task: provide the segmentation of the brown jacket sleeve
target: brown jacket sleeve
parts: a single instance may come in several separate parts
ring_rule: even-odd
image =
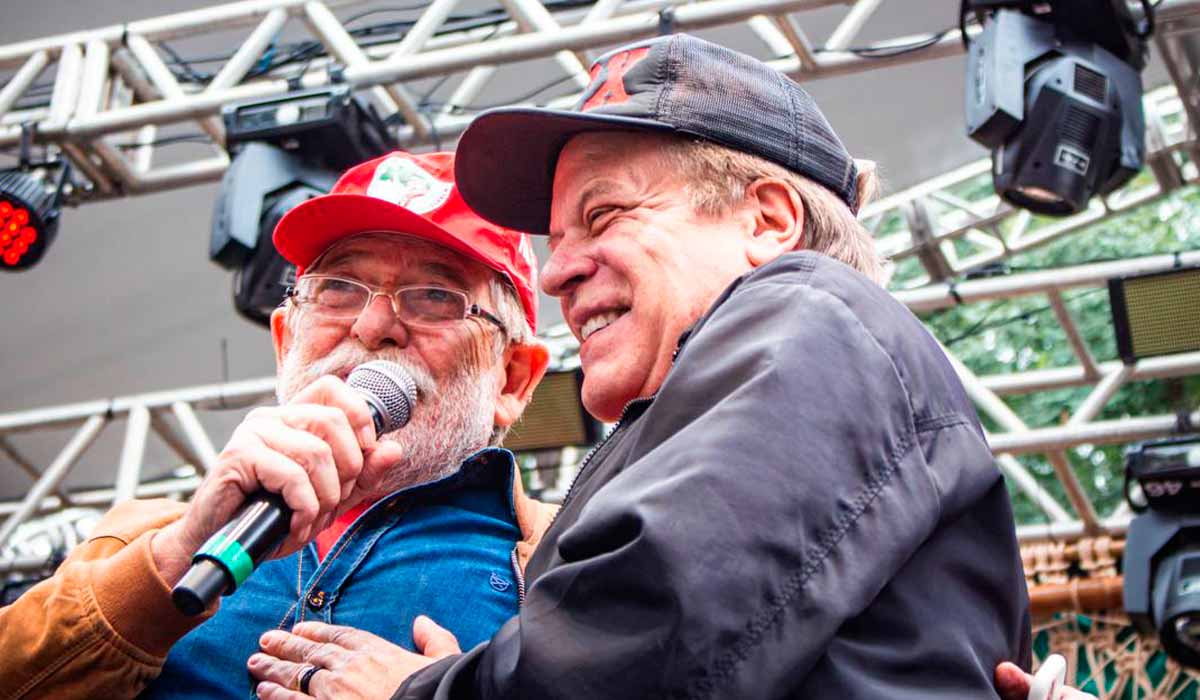
[[[186,504],[165,500],[127,502],[112,509],[96,526],[89,540],[75,548],[52,577],[35,585],[12,604],[0,609],[0,698],[51,697],[60,700],[75,698],[131,698],[159,673],[171,645],[210,615],[187,618],[173,608],[169,588],[155,567],[149,545],[153,533],[181,516]]]

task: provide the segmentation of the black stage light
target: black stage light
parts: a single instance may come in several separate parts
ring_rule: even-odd
[[[47,184],[47,171],[16,169],[0,172],[0,269],[11,271],[25,270],[37,264],[55,238],[59,225],[62,190],[69,175],[69,165],[62,164],[58,166],[58,182]]]
[[[1108,286],[1118,353],[1125,363],[1133,363],[1141,358],[1200,350],[1200,265],[1161,272],[1110,279]]]
[[[271,311],[284,300],[287,287],[294,281],[294,268],[277,253],[270,236],[280,217],[297,204],[329,191],[343,169],[386,153],[397,147],[384,122],[355,98],[347,85],[336,85],[326,88],[291,92],[281,97],[229,105],[223,109],[227,146],[232,158],[215,205],[210,244],[210,259],[234,273],[234,300],[236,311],[254,322],[267,325]]]
[[[968,136],[992,150],[994,188],[1004,200],[1036,213],[1061,216],[1083,211],[1093,194],[1107,194],[1125,184],[1142,168],[1144,160],[1144,120],[1140,71],[1144,67],[1146,30],[1138,28],[1124,0],[1009,0],[963,0],[962,17],[973,11],[983,22],[983,32],[970,42],[967,67],[966,114]]]
[[[1131,447],[1126,456],[1126,491],[1131,507],[1142,512],[1131,522],[1127,535],[1122,567],[1124,579],[1123,601],[1125,610],[1136,627],[1145,634],[1156,634],[1167,654],[1183,665],[1200,669],[1200,435],[1142,443]],[[1143,495],[1139,499],[1130,494],[1135,481]]]

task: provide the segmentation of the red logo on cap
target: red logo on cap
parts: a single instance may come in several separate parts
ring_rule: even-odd
[[[648,54],[650,47],[644,47],[616,54],[604,65],[597,63],[592,67],[590,76],[593,81],[597,79],[603,69],[607,69],[607,76],[604,82],[581,107],[581,112],[611,104],[620,104],[628,101],[631,97],[626,91],[624,85],[624,77],[628,70],[638,63]]]

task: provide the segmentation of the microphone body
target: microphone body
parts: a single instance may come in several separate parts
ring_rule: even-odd
[[[177,609],[189,616],[199,615],[220,596],[232,594],[259,564],[273,553],[288,535],[292,513],[281,495],[262,490],[251,495],[231,520],[208,540],[193,557],[192,565],[172,590],[172,599]],[[415,384],[410,375],[396,363],[378,360],[355,367],[346,382],[361,393],[371,413],[377,436],[402,427],[408,422],[416,396]]]

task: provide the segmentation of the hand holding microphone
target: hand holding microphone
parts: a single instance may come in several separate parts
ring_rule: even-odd
[[[222,592],[232,592],[262,559],[294,553],[360,499],[364,487],[369,489],[401,456],[398,444],[376,441],[377,436],[406,424],[416,394],[411,377],[397,364],[379,361],[358,366],[345,383],[335,377],[323,377],[304,389],[286,405],[253,410],[238,428],[180,519],[155,535],[150,545],[158,568],[169,585],[195,563],[173,592],[176,603],[187,614],[198,614]]]

